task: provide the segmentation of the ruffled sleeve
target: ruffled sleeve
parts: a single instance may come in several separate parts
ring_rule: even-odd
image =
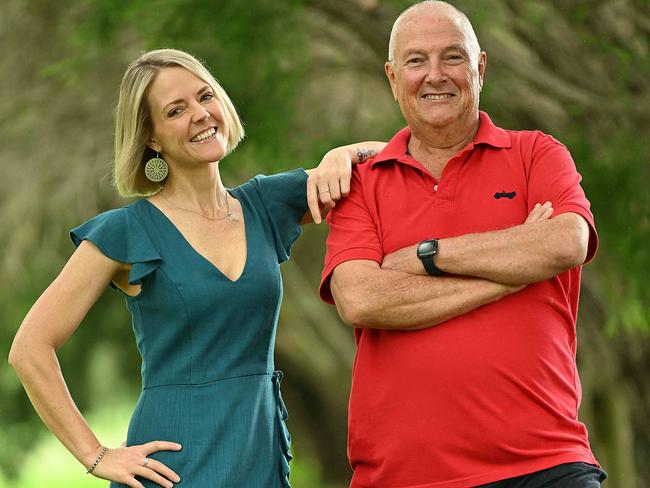
[[[140,221],[129,206],[102,213],[70,231],[70,236],[75,246],[79,246],[83,240],[88,240],[98,247],[103,254],[114,260],[132,265],[129,277],[129,285],[139,285],[148,276],[154,272],[162,260]],[[112,282],[110,286],[115,287]]]
[[[273,232],[278,259],[280,263],[285,261],[289,258],[292,246],[302,232],[300,223],[308,209],[306,190],[307,174],[303,169],[298,169],[287,172],[269,176],[258,175],[249,182],[256,189]]]

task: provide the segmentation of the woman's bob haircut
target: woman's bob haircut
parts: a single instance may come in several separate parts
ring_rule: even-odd
[[[146,98],[148,88],[159,72],[165,67],[183,67],[207,83],[213,90],[216,98],[221,104],[228,129],[228,137],[226,155],[234,149],[244,136],[244,130],[235,108],[225,91],[200,61],[188,53],[174,49],[159,49],[145,53],[129,65],[121,82],[119,98],[115,113],[115,144],[114,183],[120,195],[126,197],[147,196],[157,192],[164,186],[164,182],[155,183],[146,178],[143,167],[149,159],[157,155],[147,144],[150,140],[153,128]]]

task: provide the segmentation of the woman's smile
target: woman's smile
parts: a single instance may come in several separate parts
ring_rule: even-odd
[[[203,143],[208,142],[215,139],[217,133],[218,127],[211,127],[201,132],[190,139],[190,142],[195,143]]]

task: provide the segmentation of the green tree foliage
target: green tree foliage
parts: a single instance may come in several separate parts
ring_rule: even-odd
[[[72,250],[65,230],[105,209],[124,204],[114,195],[109,178],[112,143],[112,114],[120,78],[128,62],[147,49],[170,46],[188,50],[204,60],[232,98],[246,124],[247,140],[221,164],[226,183],[234,185],[258,172],[272,172],[296,166],[313,166],[330,147],[359,140],[386,139],[404,124],[382,73],[390,28],[398,13],[413,2],[404,0],[131,0],[10,0],[0,16],[0,84],[2,88],[0,130],[3,176],[0,180],[0,280],[0,354],[6,355],[14,332],[32,303],[57,273]],[[463,0],[456,3],[472,20],[489,61],[481,105],[500,126],[516,129],[539,129],[552,134],[571,149],[596,217],[600,240],[599,257],[586,268],[580,322],[580,364],[585,394],[582,414],[587,421],[595,451],[609,469],[612,486],[650,485],[650,443],[648,370],[650,319],[650,288],[645,283],[650,264],[649,120],[650,114],[649,8],[646,0]],[[308,228],[284,269],[286,296],[278,344],[278,364],[288,372],[284,385],[296,442],[326,467],[325,476],[335,482],[349,477],[345,456],[345,424],[347,389],[354,347],[350,331],[339,322],[333,309],[317,301],[316,292],[326,228]],[[73,395],[83,410],[137,394],[138,359],[123,304],[117,293],[108,291],[60,353],[60,360]],[[9,475],[17,473],[36,437],[44,431],[11,370],[0,369],[0,438],[13,440],[0,456],[0,468]],[[107,366],[98,374],[97,363]]]

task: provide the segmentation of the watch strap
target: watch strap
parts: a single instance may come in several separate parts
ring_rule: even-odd
[[[430,257],[422,258],[421,260],[425,269],[429,275],[434,276],[441,276],[445,275],[445,272],[438,268],[435,264],[433,260],[434,256],[428,256]]]

